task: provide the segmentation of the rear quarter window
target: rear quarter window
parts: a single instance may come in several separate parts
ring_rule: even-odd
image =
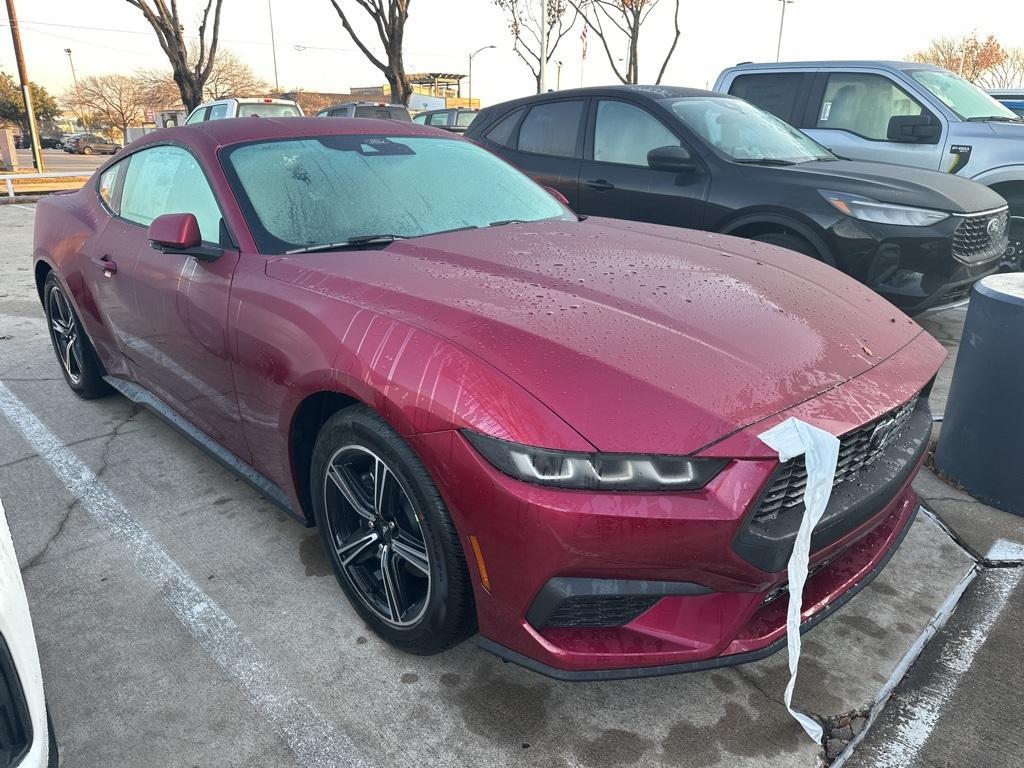
[[[488,141],[492,142],[499,145],[509,147],[513,147],[512,138],[515,128],[525,109],[521,108],[512,112],[497,122],[485,135]]]

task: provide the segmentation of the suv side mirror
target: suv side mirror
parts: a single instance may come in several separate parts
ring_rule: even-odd
[[[648,164],[651,169],[670,171],[678,173],[696,171],[697,165],[686,148],[680,146],[665,146],[650,150],[647,155]]]
[[[890,118],[887,129],[887,140],[904,143],[937,143],[941,135],[941,128],[930,115],[923,114],[921,115],[898,115]]]
[[[151,223],[148,230],[148,237],[151,247],[158,251],[193,256],[198,259],[209,261],[221,256],[221,249],[203,246],[200,229],[195,215],[191,213],[170,213],[158,216]]]

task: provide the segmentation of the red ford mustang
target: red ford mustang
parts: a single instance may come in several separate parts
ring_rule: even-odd
[[[386,640],[412,653],[440,652],[479,630],[481,645],[507,659],[566,680],[658,674],[750,661],[780,648],[785,632],[785,568],[802,512],[803,462],[780,463],[756,435],[792,415],[842,436],[834,496],[815,535],[804,607],[805,628],[839,606],[883,566],[910,524],[917,504],[911,485],[931,433],[927,391],[945,353],[931,337],[871,291],[823,264],[778,248],[701,232],[576,216],[547,191],[489,153],[449,133],[391,121],[243,118],[151,133],[111,160],[78,192],[49,197],[37,206],[34,271],[59,361],[70,387],[85,398],[115,390],[159,413],[296,517],[318,528],[340,585],[359,614]]]

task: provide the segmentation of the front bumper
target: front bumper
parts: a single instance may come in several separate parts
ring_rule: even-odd
[[[755,435],[792,415],[842,435],[911,400],[934,374],[942,355],[933,344],[911,342],[905,350],[861,376],[814,399],[739,431],[703,454],[734,457],[733,462],[701,491],[681,494],[599,493],[560,490],[525,484],[497,472],[455,431],[415,436],[411,441],[436,481],[464,541],[476,599],[482,646],[505,658],[562,679],[597,679],[665,674],[747,662],[775,651],[785,639],[785,565],[771,572],[755,565],[759,559],[736,547],[750,515],[779,465],[777,460]],[[856,505],[823,523],[835,529],[814,542],[802,618],[808,628],[848,599],[882,568],[906,532],[919,503],[910,485],[922,461],[931,423],[926,417],[912,451],[882,461],[898,464],[868,506]],[[490,590],[483,588],[473,551],[479,548],[489,576]],[[575,600],[600,595],[601,601]],[[778,548],[793,546],[781,539]]]
[[[954,239],[958,228],[964,226],[967,217],[951,217],[932,226],[916,227],[880,225],[847,218],[841,219],[828,229],[826,239],[839,268],[874,290],[912,317],[926,311],[967,301],[974,282],[997,271],[1006,248],[984,253],[977,261],[967,263],[954,257]]]

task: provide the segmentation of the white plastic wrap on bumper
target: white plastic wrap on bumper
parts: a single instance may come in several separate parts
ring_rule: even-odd
[[[826,508],[832,491],[840,444],[836,436],[795,418],[790,418],[758,436],[761,440],[778,453],[781,463],[804,454],[807,471],[807,481],[804,493],[805,509],[788,564],[788,584],[787,641],[790,678],[785,691],[784,699],[787,709],[811,738],[821,744],[823,728],[811,718],[793,709],[792,703],[801,649],[800,621],[802,610],[802,594],[808,573],[811,536]]]

